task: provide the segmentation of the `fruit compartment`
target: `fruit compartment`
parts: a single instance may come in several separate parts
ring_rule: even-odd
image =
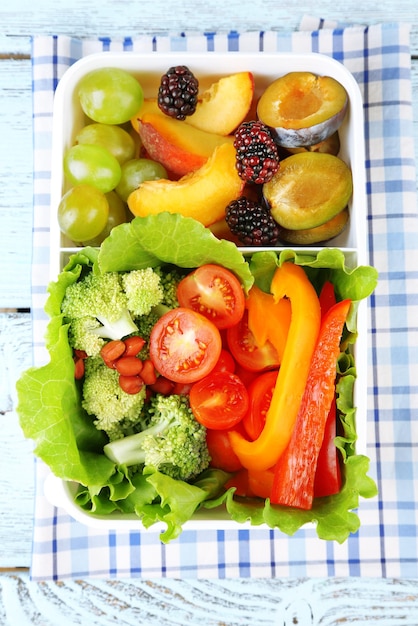
[[[64,153],[72,146],[79,130],[88,122],[78,102],[77,86],[84,74],[101,67],[118,67],[128,71],[139,78],[146,97],[155,97],[161,75],[172,65],[187,64],[199,79],[201,90],[205,89],[221,77],[240,71],[252,71],[255,79],[255,98],[259,97],[264,89],[277,77],[292,71],[306,71],[333,77],[345,87],[349,101],[344,121],[339,130],[341,147],[339,155],[351,168],[353,177],[353,194],[349,203],[350,219],[344,232],[323,246],[299,247],[296,251],[314,256],[325,247],[340,248],[344,253],[347,266],[352,267],[368,263],[366,227],[365,153],[363,111],[360,90],[353,76],[337,61],[319,54],[225,54],[221,53],[199,54],[183,52],[166,54],[160,53],[141,54],[104,52],[88,56],[77,62],[65,73],[57,88],[54,102],[51,189],[50,242],[50,279],[54,281],[71,256],[78,248],[60,233],[57,218],[57,208],[62,196],[69,187],[65,180],[62,166]],[[88,514],[75,504],[74,496],[78,485],[60,479],[50,474],[45,482],[45,494],[50,502],[65,509],[73,518],[89,526],[107,529],[125,530],[138,527],[138,517],[129,515],[115,514],[104,516]],[[358,308],[358,339],[354,348],[358,376],[354,391],[354,402],[357,409],[357,453],[366,454],[367,376],[367,306],[363,301]],[[221,529],[236,528],[236,523],[228,518],[225,509],[200,510],[184,525],[185,529]],[[271,248],[241,248],[244,254]],[[159,532],[165,525],[155,524],[150,530]],[[278,246],[273,249],[279,251],[293,246]],[[246,522],[242,527],[251,526]]]
[[[77,88],[81,78],[91,71],[103,67],[117,67],[127,70],[138,78],[143,88],[145,97],[155,97],[161,76],[171,65],[187,64],[199,79],[200,91],[204,90],[221,77],[242,71],[250,71],[254,74],[255,86],[254,98],[258,99],[266,87],[279,76],[295,71],[306,71],[334,78],[342,84],[347,92],[349,101],[346,114],[339,131],[341,145],[339,155],[352,170],[353,182],[353,194],[349,203],[350,219],[343,233],[323,245],[357,252],[357,261],[366,263],[366,231],[364,227],[366,214],[364,128],[362,102],[360,91],[355,79],[338,61],[320,54],[271,54],[267,53],[251,54],[212,53],[208,54],[180,53],[153,53],[145,54],[122,52],[104,52],[88,56],[78,61],[66,71],[57,88],[54,101],[51,188],[50,248],[51,252],[50,277],[54,279],[76,247],[60,232],[57,220],[57,209],[62,196],[71,187],[65,180],[63,169],[63,156],[74,143],[76,135],[88,121],[82,110],[78,99]],[[310,253],[318,248],[308,247]]]

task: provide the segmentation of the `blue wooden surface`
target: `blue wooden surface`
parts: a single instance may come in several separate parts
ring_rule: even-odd
[[[30,561],[32,508],[33,504],[33,463],[30,443],[23,439],[17,423],[14,384],[19,375],[31,362],[31,325],[29,312],[14,312],[16,308],[30,308],[32,199],[32,123],[30,35],[60,33],[81,36],[113,35],[117,36],[166,31],[295,29],[305,13],[350,23],[411,22],[412,71],[415,149],[418,154],[418,10],[416,0],[370,2],[318,0],[313,7],[311,2],[282,3],[272,0],[257,3],[247,0],[209,2],[169,0],[151,2],[100,0],[66,0],[58,7],[54,0],[16,0],[0,6],[0,401],[0,470],[3,480],[0,498],[0,569],[8,569],[0,577],[0,624],[55,624],[59,614],[62,624],[89,623],[115,623],[118,612],[115,608],[122,597],[125,604],[124,623],[141,623],[140,615],[147,614],[149,624],[160,624],[164,614],[168,623],[182,623],[194,613],[204,615],[204,609],[212,602],[215,623],[236,624],[262,623],[281,624],[299,623],[298,618],[305,614],[303,624],[378,623],[383,625],[418,624],[418,584],[414,581],[368,581],[366,587],[357,580],[267,581],[244,585],[239,581],[209,583],[172,581],[164,584],[148,581],[136,582],[135,589],[121,583],[71,583],[58,588],[52,584],[34,588],[28,583],[27,575],[12,570],[18,567],[28,568]],[[271,607],[276,601],[278,609],[266,618],[265,601]],[[309,609],[301,613],[303,601],[316,610],[311,620]],[[94,616],[102,611],[100,622]]]

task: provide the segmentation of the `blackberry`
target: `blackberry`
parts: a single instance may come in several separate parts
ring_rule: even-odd
[[[251,200],[243,196],[227,205],[225,218],[231,232],[236,235],[243,244],[250,246],[260,246],[275,245],[279,238],[279,228],[272,216],[269,209],[261,204]]]
[[[243,122],[238,128],[235,134],[234,145],[236,149],[236,166],[239,176],[245,181],[251,183],[262,184],[269,181],[273,176],[279,167],[279,158],[278,149],[273,139],[267,126],[258,121],[250,121],[248,122]]]
[[[158,93],[158,105],[161,111],[169,116],[182,121],[188,116],[195,112],[198,99],[198,81],[187,66],[173,66],[162,76]]]

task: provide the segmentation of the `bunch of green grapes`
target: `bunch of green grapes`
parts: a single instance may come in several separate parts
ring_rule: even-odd
[[[107,237],[113,227],[130,219],[127,201],[129,194],[145,180],[167,177],[167,172],[160,164],[149,159],[137,157],[140,147],[129,132],[124,127],[141,107],[144,99],[142,87],[136,78],[122,69],[107,67],[92,71],[84,76],[78,86],[78,95],[81,107],[90,122],[76,135],[75,143],[64,155],[63,167],[65,176],[71,187],[63,196],[58,207],[58,220],[61,231],[75,243],[98,245]]]

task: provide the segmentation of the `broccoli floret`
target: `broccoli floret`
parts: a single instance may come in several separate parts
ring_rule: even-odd
[[[105,343],[105,340],[97,335],[95,331],[102,326],[100,323],[95,317],[84,316],[86,317],[72,319],[69,328],[68,340],[71,347],[77,350],[84,350],[88,356],[98,356],[102,347]]]
[[[146,396],[146,385],[136,394],[129,394],[123,391],[119,384],[119,376],[117,371],[105,365],[101,357],[91,357],[85,360],[85,375],[83,385],[83,394],[82,405],[86,412],[95,418],[94,423],[97,429],[105,431],[111,441],[139,431],[143,426],[142,411]]]
[[[206,428],[198,423],[191,410],[187,396],[174,395],[166,396],[157,394],[150,399],[148,407],[149,422],[147,428],[141,432],[107,444],[104,448],[104,452],[111,460],[120,465],[130,466],[140,464],[153,467],[175,479],[186,480],[192,479],[209,466],[210,458],[206,442]]]
[[[154,268],[155,273],[159,275],[161,280],[160,284],[163,291],[163,297],[161,303],[163,305],[169,309],[178,307],[179,305],[177,297],[177,286],[187,272],[176,267],[164,266]]]
[[[86,323],[85,328],[86,332],[103,338],[114,339],[120,339],[137,331],[137,328],[129,312],[127,304],[127,298],[123,290],[120,275],[114,271],[101,274],[90,272],[80,280],[68,286],[62,304],[62,312],[69,322],[82,318],[95,318],[101,324],[92,328],[90,324]],[[80,325],[74,331],[70,330],[69,335],[77,338],[79,345],[86,344],[79,349],[85,349],[89,355],[88,347],[91,342],[90,336],[83,338]],[[91,354],[96,354],[95,349]]]
[[[152,308],[158,305],[162,302],[164,295],[163,289],[161,285],[161,279],[159,274],[149,267],[128,272],[122,275],[122,283],[127,299],[129,311],[135,316],[140,316],[149,314]]]

